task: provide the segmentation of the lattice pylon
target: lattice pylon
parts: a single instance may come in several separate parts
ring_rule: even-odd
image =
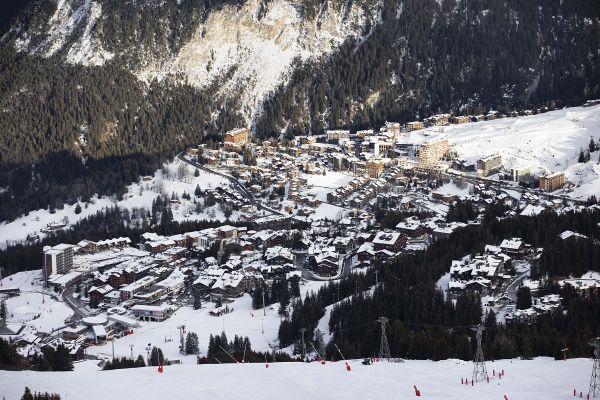
[[[391,358],[391,354],[386,334],[386,324],[389,319],[385,317],[381,317],[377,320],[381,325],[381,337],[379,353],[379,359],[383,359],[385,358],[389,360]]]
[[[482,336],[485,329],[481,324],[471,329],[476,332],[477,348],[474,359],[473,374],[472,378],[474,382],[487,381],[488,377],[485,361],[483,354],[482,345]]]
[[[588,343],[594,347],[594,359],[591,378],[590,382],[589,393],[590,397],[600,397],[600,338],[595,338]]]

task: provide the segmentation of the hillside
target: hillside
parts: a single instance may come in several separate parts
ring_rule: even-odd
[[[197,1],[36,0],[27,5],[0,36],[0,142],[0,199],[6,206],[0,214],[0,220],[11,220],[28,211],[105,194],[123,195],[130,182],[159,168],[162,162],[188,146],[218,141],[226,130],[249,125],[257,137],[318,133],[331,126],[356,128],[379,125],[387,120],[405,122],[440,112],[470,113],[497,109],[501,111],[546,105],[552,109],[566,105],[575,105],[600,95],[600,3],[580,0],[541,2],[478,0],[371,0],[349,1],[333,0],[292,2],[287,0]]]
[[[322,364],[316,363],[271,363],[267,370],[263,364],[195,365],[190,363],[166,367],[163,374],[157,373],[156,368],[144,368],[99,372],[93,361],[77,364],[74,372],[63,373],[43,372],[14,372],[0,371],[0,378],[3,382],[3,395],[10,400],[20,398],[26,385],[33,390],[55,392],[68,399],[84,398],[92,400],[110,398],[137,398],[141,397],[191,399],[203,398],[220,399],[280,399],[282,395],[291,400],[313,398],[359,399],[372,398],[414,398],[413,384],[421,391],[421,397],[427,399],[504,399],[535,400],[542,399],[571,399],[574,387],[587,394],[592,363],[590,359],[575,359],[564,362],[541,357],[531,361],[505,360],[487,363],[488,372],[505,370],[503,379],[492,378],[490,383],[479,383],[474,386],[460,385],[460,380],[471,376],[473,365],[469,362],[450,360],[437,362],[427,361],[409,361],[402,363],[381,362],[371,366],[362,366],[359,361],[350,361],[352,371],[348,372],[342,362]]]
[[[403,120],[467,108],[522,107],[528,104],[576,102],[599,94],[600,5],[584,1],[529,3],[509,1],[502,4],[488,0],[429,0],[375,1],[305,0],[298,4],[284,0],[235,2],[231,1],[127,2],[80,0],[38,0],[31,3],[0,38],[3,71],[0,125],[2,144],[11,150],[0,155],[0,164],[39,160],[49,153],[63,150],[94,158],[155,151],[181,146],[239,124],[252,125],[258,135],[317,132],[326,127],[371,125],[388,120]]]
[[[574,198],[583,199],[597,193],[600,182],[600,151],[592,152],[588,163],[578,163],[578,158],[581,150],[587,150],[591,138],[596,142],[600,141],[600,106],[567,108],[536,115],[502,119],[442,127],[434,127],[412,132],[403,140],[410,143],[418,144],[427,140],[448,139],[458,157],[473,164],[479,159],[496,154],[501,155],[504,168],[508,171],[512,168],[529,167],[532,174],[542,175],[565,170],[566,179],[575,186],[564,193]]]

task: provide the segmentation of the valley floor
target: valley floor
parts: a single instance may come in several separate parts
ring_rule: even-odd
[[[353,371],[347,372],[342,361],[324,364],[282,363],[270,364],[268,369],[262,364],[197,365],[189,363],[165,367],[165,372],[160,375],[154,367],[111,371],[99,371],[94,361],[87,361],[77,364],[74,372],[16,372],[0,371],[0,394],[8,400],[19,399],[27,385],[33,390],[59,393],[63,399],[85,399],[89,400],[120,399],[284,399],[406,399],[415,397],[414,384],[421,392],[421,397],[427,399],[504,399],[505,394],[509,400],[573,399],[573,389],[587,393],[592,365],[591,359],[573,359],[566,362],[545,358],[539,358],[532,360],[504,360],[486,363],[490,374],[505,369],[503,379],[491,378],[490,383],[478,383],[473,386],[460,384],[461,378],[471,377],[472,363],[457,360],[433,361],[407,361],[403,363],[378,362],[371,366],[362,366],[359,360],[349,362]]]

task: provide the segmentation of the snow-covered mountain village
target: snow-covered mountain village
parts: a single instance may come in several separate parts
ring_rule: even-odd
[[[600,399],[600,0],[15,0],[0,2],[0,400],[165,399],[272,400],[401,398],[497,400]]]
[[[45,244],[41,249],[42,264],[14,274],[3,267],[0,288],[2,311],[0,336],[14,345],[18,355],[53,370],[59,358],[76,372],[58,379],[51,373],[35,372],[16,378],[14,372],[0,372],[4,398],[17,398],[25,386],[74,398],[132,397],[153,393],[188,398],[181,388],[198,379],[227,387],[224,376],[237,383],[223,398],[244,398],[238,391],[265,391],[260,397],[275,398],[288,380],[299,374],[307,376],[292,398],[307,398],[317,385],[322,396],[350,398],[398,393],[401,397],[531,399],[594,395],[589,379],[593,363],[588,359],[571,359],[566,342],[549,343],[560,362],[551,359],[487,361],[481,353],[481,339],[469,328],[510,329],[540,323],[553,315],[572,313],[572,296],[596,297],[600,288],[600,274],[586,254],[599,254],[600,222],[576,225],[561,222],[561,216],[584,215],[588,221],[599,221],[600,208],[596,198],[600,184],[600,106],[589,102],[584,107],[469,116],[440,115],[406,124],[391,123],[361,131],[329,130],[322,136],[304,136],[278,142],[253,140],[246,128],[225,132],[223,142],[189,148],[151,176],[141,176],[121,198],[96,197],[92,201],[35,211],[0,226],[4,246],[39,243],[76,227],[97,212],[117,212],[136,235]],[[360,352],[344,338],[345,332],[360,328],[360,323],[342,318],[344,307],[381,293],[405,278],[390,267],[424,257],[447,243],[458,243],[439,266],[436,290],[444,304],[458,312],[465,298],[475,299],[481,320],[465,319],[462,325],[440,320],[429,329],[466,329],[467,360],[418,361],[418,344],[396,344],[398,331],[389,327],[419,322],[419,318],[372,315],[372,346]],[[551,249],[529,241],[530,231],[517,235],[504,225],[519,217],[551,224]],[[587,248],[577,274],[561,273],[562,251],[581,251]],[[495,232],[472,246],[460,235],[496,222]],[[536,333],[511,350],[516,354],[543,354],[532,341],[545,340]],[[172,221],[184,224],[206,223],[206,228],[170,233],[158,228]],[[514,344],[493,341],[498,356]],[[598,341],[589,336],[596,349],[594,369],[598,374]],[[133,378],[143,380],[143,389],[126,385]],[[212,396],[217,389],[201,388],[197,396]],[[317,298],[320,310],[302,312]],[[131,371],[96,372],[154,365]],[[284,361],[307,361],[296,369]],[[433,355],[424,358],[439,360],[447,357]]]

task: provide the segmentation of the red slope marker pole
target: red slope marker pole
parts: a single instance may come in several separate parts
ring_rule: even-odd
[[[421,392],[420,391],[416,386],[417,385],[413,385],[415,391],[415,395],[416,397],[420,397],[421,396]]]
[[[351,371],[351,367],[344,357],[336,343],[334,343],[334,345],[338,351],[340,355],[345,362],[346,369],[347,371]]]

